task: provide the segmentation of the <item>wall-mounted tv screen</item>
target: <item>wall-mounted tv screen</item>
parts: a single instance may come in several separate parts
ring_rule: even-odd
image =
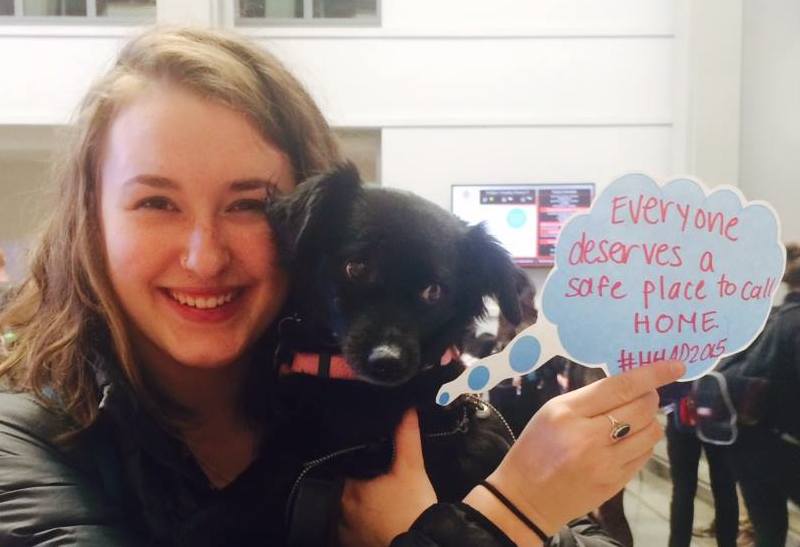
[[[520,267],[552,266],[554,260],[555,244],[563,224],[574,214],[588,210],[594,197],[595,187],[594,183],[566,183],[562,184],[480,185],[451,185],[451,210],[458,217],[470,224],[484,222],[488,230],[509,252]]]

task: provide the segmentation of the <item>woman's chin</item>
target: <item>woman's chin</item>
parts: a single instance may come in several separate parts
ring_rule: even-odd
[[[237,362],[241,360],[242,351],[219,351],[219,348],[214,349],[201,347],[196,349],[188,348],[182,348],[181,351],[173,352],[171,356],[173,361],[182,368],[204,370],[212,370],[225,369],[231,367]]]

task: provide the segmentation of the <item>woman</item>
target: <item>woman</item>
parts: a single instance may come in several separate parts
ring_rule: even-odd
[[[33,261],[32,274],[0,321],[19,336],[0,370],[6,386],[17,392],[0,397],[0,545],[47,543],[93,545],[280,543],[280,531],[265,525],[265,515],[282,510],[264,501],[271,486],[268,462],[280,458],[280,447],[269,445],[267,361],[272,325],[282,305],[288,280],[277,264],[269,226],[260,211],[273,194],[290,192],[296,183],[337,163],[341,158],[326,123],[304,89],[274,58],[239,38],[198,30],[149,31],[126,46],[108,74],[92,87],[82,105],[71,150],[67,152],[56,210]],[[340,541],[355,545],[412,544],[534,545],[618,490],[642,466],[661,433],[655,421],[655,387],[682,374],[682,364],[666,364],[604,381],[557,401],[542,411],[489,480],[510,502],[477,486],[461,504],[436,504],[422,463],[417,420],[410,412],[397,432],[397,455],[391,473],[369,482],[349,481],[343,490]],[[609,414],[631,425],[631,434],[617,443],[609,437]]]

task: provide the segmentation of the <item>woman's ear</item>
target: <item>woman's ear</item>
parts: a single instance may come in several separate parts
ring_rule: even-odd
[[[519,324],[521,320],[521,311],[519,303],[517,287],[517,278],[519,270],[510,257],[507,251],[490,235],[486,231],[482,223],[469,228],[466,235],[465,250],[466,259],[464,267],[469,268],[472,272],[471,277],[476,280],[482,294],[494,297],[498,303],[502,314],[513,325]]]
[[[357,169],[350,161],[337,167],[332,171],[309,179],[299,184],[294,192],[269,204],[266,211],[270,223],[276,236],[280,253],[286,263],[291,264],[314,252],[320,252],[329,247],[346,224],[354,202],[360,196],[362,183]]]

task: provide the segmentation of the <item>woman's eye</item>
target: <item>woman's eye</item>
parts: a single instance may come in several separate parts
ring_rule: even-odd
[[[421,299],[428,304],[433,304],[439,301],[443,295],[443,291],[442,287],[438,284],[434,283],[435,284],[428,285],[420,294]]]
[[[145,209],[167,211],[176,211],[178,210],[174,203],[169,198],[159,196],[145,198],[136,204],[136,209]]]
[[[251,212],[264,213],[267,204],[267,200],[263,199],[243,199],[235,202],[229,207],[229,211],[234,212]]]

